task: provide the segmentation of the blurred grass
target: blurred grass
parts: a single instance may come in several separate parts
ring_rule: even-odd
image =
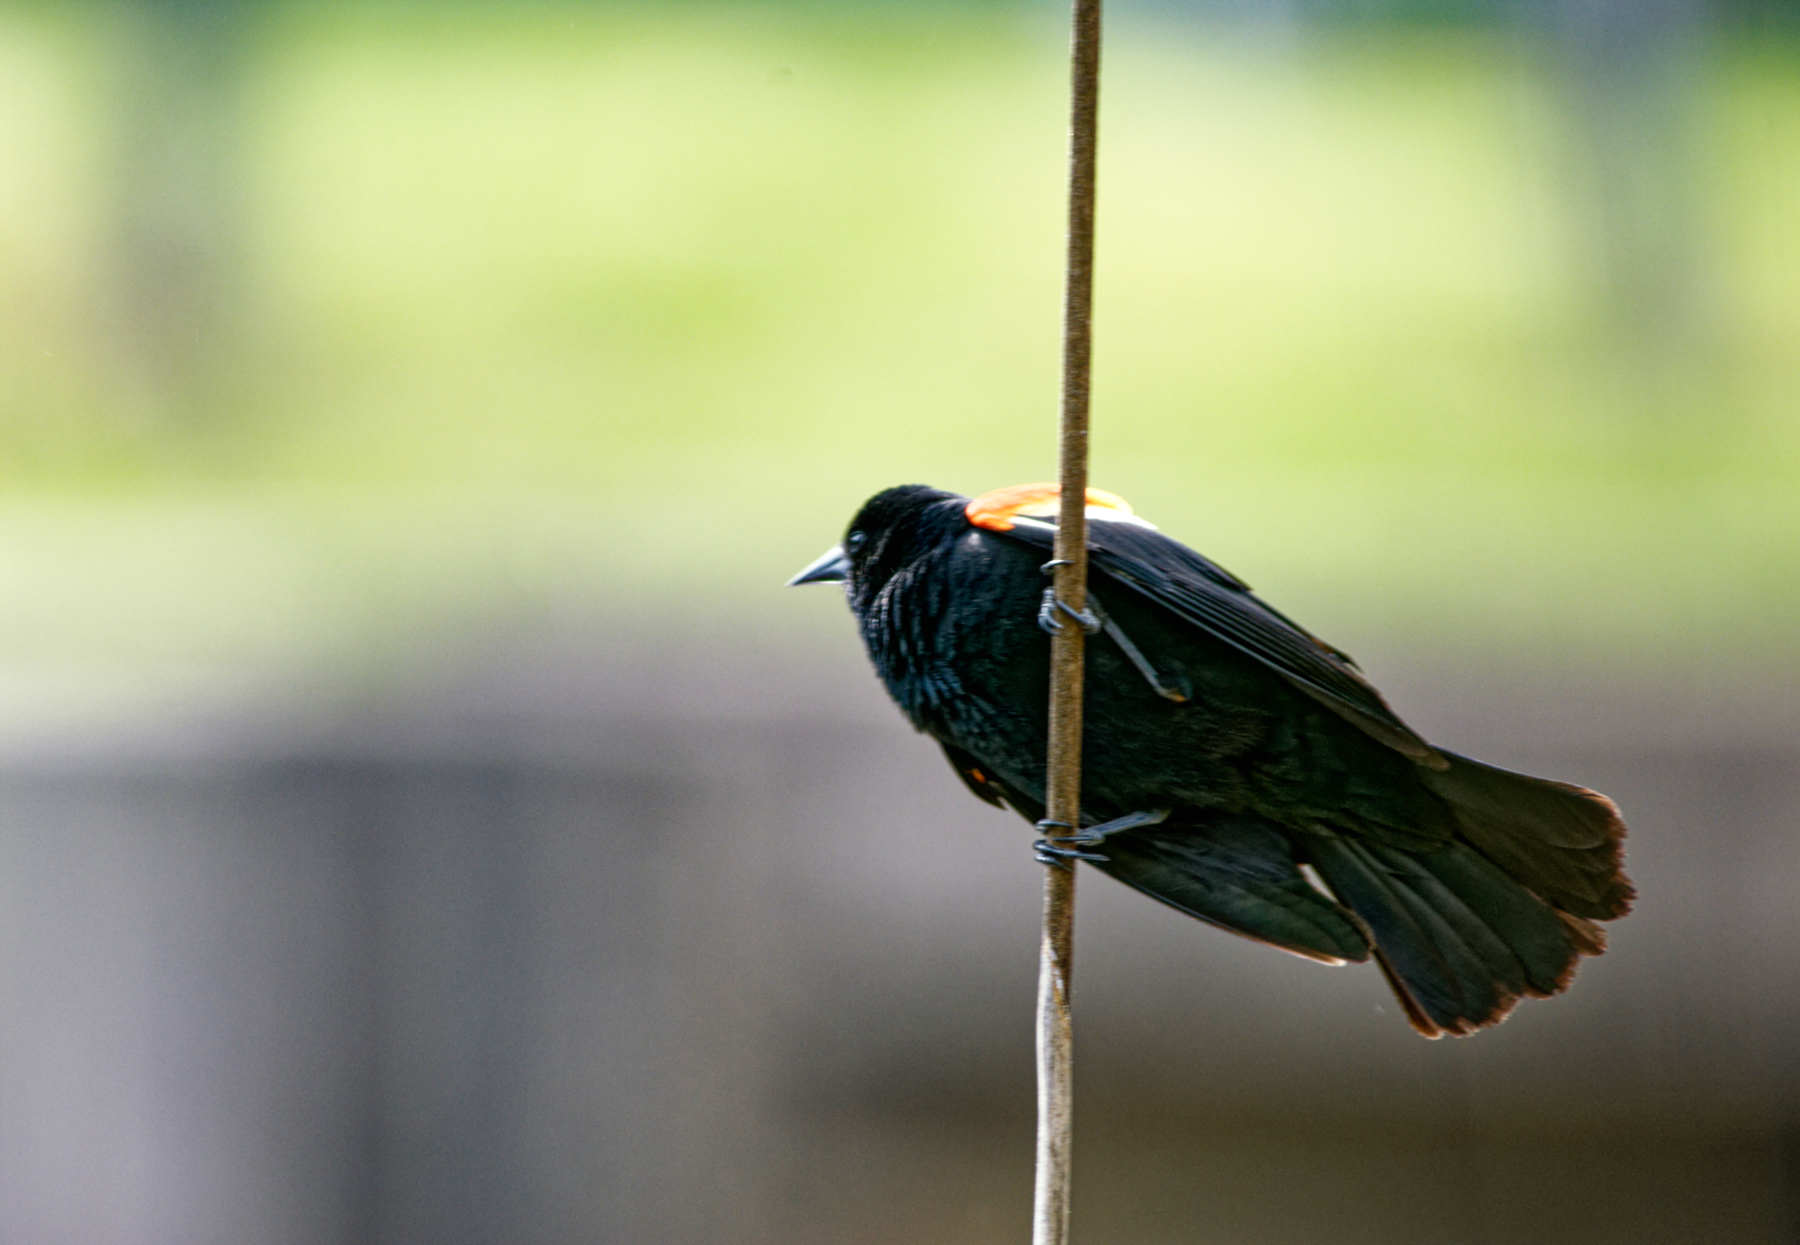
[[[878,487],[917,479],[968,492],[1053,474],[1064,66],[1058,16],[1007,9],[321,5],[270,19],[254,50],[245,105],[247,299],[214,396],[190,410],[154,410],[121,384],[103,316],[113,55],[100,10],[0,7],[0,677],[13,722],[82,715],[197,690],[354,684],[499,627],[844,630],[836,604],[776,591]],[[1111,37],[1104,99],[1095,477],[1343,646],[1642,678],[1701,668],[1750,685],[1791,679],[1800,620],[1800,59],[1766,46],[1722,52],[1702,87],[1700,214],[1706,301],[1690,338],[1647,347],[1612,334],[1552,91],[1500,34],[1446,30],[1266,42],[1122,22]]]

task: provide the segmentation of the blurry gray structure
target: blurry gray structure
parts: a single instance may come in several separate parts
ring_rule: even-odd
[[[322,725],[160,723],[153,733],[12,751],[0,790],[0,1235],[9,1245],[869,1241],[1016,1240],[1028,1216],[1037,876],[1024,823],[979,805],[885,703],[846,637],[825,655],[698,645],[611,653],[570,642],[490,657],[475,675]],[[1438,738],[1484,756],[1599,785],[1627,808],[1642,903],[1570,993],[1467,1041],[1429,1044],[1410,1034],[1373,969],[1325,969],[1205,928],[1096,877],[1084,888],[1077,1004],[1082,1055],[1077,1201],[1095,1239],[1164,1242],[1767,1243],[1795,1239],[1800,1088],[1800,916],[1791,895],[1800,867],[1800,751],[1570,693],[1560,702],[1424,680],[1396,699]]]

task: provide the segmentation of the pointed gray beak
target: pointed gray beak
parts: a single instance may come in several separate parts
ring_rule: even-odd
[[[788,582],[788,587],[818,582],[840,582],[847,578],[850,567],[848,558],[841,546],[833,546],[826,553],[806,567]]]

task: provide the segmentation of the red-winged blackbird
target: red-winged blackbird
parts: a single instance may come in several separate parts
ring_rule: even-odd
[[[1050,860],[1086,859],[1107,874],[1205,922],[1327,964],[1376,958],[1415,1029],[1427,1036],[1462,1035],[1503,1019],[1522,996],[1551,996],[1569,985],[1580,956],[1601,954],[1606,939],[1595,923],[1627,912],[1634,894],[1620,867],[1624,825],[1610,799],[1589,790],[1497,769],[1432,746],[1403,724],[1349,658],[1254,597],[1242,581],[1134,516],[1119,498],[1089,492],[1090,611],[1082,620],[1045,591],[1057,487],[1033,484],[969,499],[919,485],[885,490],[861,507],[842,542],[791,582],[842,581],[878,676],[917,728],[937,739],[958,775],[978,797],[1040,821],[1044,814],[1050,628],[1079,621],[1095,634],[1088,646],[1080,828],[1039,844]]]

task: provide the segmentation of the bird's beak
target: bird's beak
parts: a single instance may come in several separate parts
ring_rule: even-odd
[[[849,560],[841,546],[833,546],[826,553],[810,564],[788,582],[788,587],[818,582],[840,582],[847,578],[850,568]]]

